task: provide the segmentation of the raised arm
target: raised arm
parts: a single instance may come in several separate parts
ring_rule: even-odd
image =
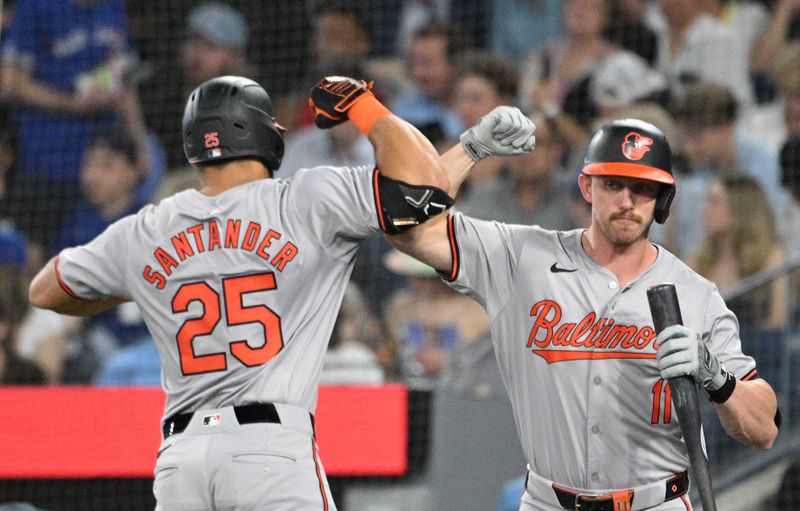
[[[490,155],[506,156],[526,153],[533,150],[535,143],[535,125],[516,108],[502,106],[494,109],[461,135],[459,143],[444,153],[440,160],[450,183],[448,194],[455,199],[461,186],[475,163]],[[448,230],[448,215],[441,214],[427,222],[401,234],[388,237],[389,242],[398,249],[442,272],[450,272],[452,264],[451,245]]]
[[[368,137],[376,152],[376,164],[383,176],[409,184],[435,187],[446,191],[449,187],[449,183],[439,161],[439,157],[433,145],[413,126],[391,113],[371,92],[372,84],[346,77],[333,76],[325,78],[312,88],[309,103],[315,113],[315,124],[322,129],[327,129],[349,120],[363,133]]]

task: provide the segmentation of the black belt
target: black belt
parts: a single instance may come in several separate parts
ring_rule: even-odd
[[[235,406],[233,408],[236,417],[239,424],[262,423],[276,423],[280,425],[281,421],[274,404],[270,403],[254,403],[245,405]],[[162,426],[162,433],[164,438],[183,432],[185,430],[194,414],[194,412],[187,412],[174,414],[165,421]]]
[[[635,497],[635,490],[623,490],[601,495],[581,495],[553,484],[553,489],[561,507],[566,510],[583,511],[609,511],[630,510]],[[669,479],[665,483],[665,495],[664,502],[671,500],[687,493],[689,481],[686,471]]]

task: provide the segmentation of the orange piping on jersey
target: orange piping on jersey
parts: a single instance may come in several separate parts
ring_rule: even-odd
[[[381,231],[386,232],[386,228],[382,211],[378,181],[379,177],[379,171],[376,166],[373,172],[373,189],[375,205]]]
[[[574,360],[605,359],[656,359],[656,353],[644,353],[612,351],[596,351],[574,350],[557,350],[549,349],[545,350],[533,349],[533,353],[540,356],[550,363]]]
[[[61,277],[59,267],[59,257],[57,256],[54,263],[55,272],[57,280],[60,286],[70,297],[81,300],[88,301],[87,299],[82,298],[73,292],[66,283],[64,283]]]
[[[321,473],[318,455],[317,447],[314,439],[312,437],[311,441],[312,445],[312,455],[314,459],[317,477],[323,502],[323,510],[328,511],[329,508],[328,503],[328,499],[326,494],[324,482]]]
[[[744,381],[749,381],[756,378],[758,373],[756,369],[754,368],[749,372],[740,380]]]
[[[687,498],[686,499],[686,495],[681,495],[680,499],[684,504],[686,507],[687,511],[691,511],[692,509],[690,504]]]
[[[448,231],[448,235],[451,251],[451,257],[452,261],[451,266],[451,271],[449,275],[444,278],[448,281],[453,281],[458,277],[460,263],[458,245],[455,237],[454,216],[448,213],[448,223],[447,227]]]

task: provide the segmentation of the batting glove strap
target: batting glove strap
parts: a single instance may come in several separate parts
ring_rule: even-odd
[[[320,128],[327,129],[342,123],[350,119],[363,132],[367,134],[374,123],[381,118],[391,113],[374,96],[371,91],[373,83],[346,77],[330,76],[323,79],[312,88],[308,102],[315,116],[315,124]]]
[[[707,393],[711,401],[720,404],[725,403],[731,396],[735,388],[737,379],[733,374],[727,371],[724,371],[725,375],[724,383],[717,390],[710,390],[706,387]]]

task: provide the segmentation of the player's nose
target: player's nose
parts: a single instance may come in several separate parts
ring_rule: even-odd
[[[633,192],[629,186],[624,186],[620,192],[618,198],[621,206],[627,209],[633,208],[634,203],[633,196]]]

